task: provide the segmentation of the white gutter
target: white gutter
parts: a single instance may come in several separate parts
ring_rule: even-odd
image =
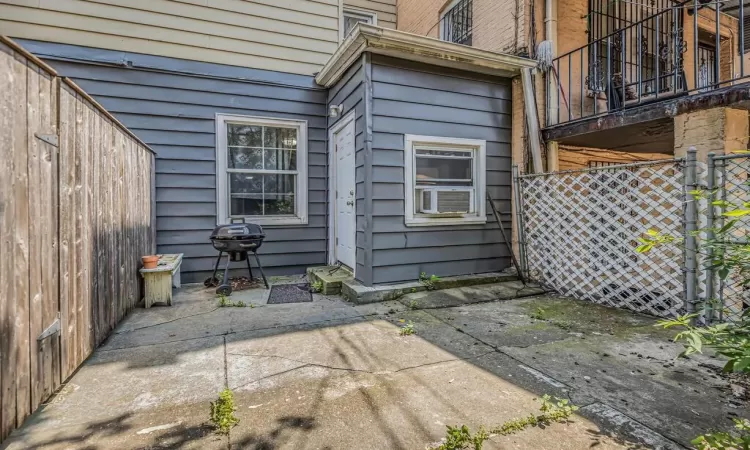
[[[326,64],[316,76],[315,81],[322,86],[329,87],[338,81],[351,64],[359,58],[363,52],[367,52],[435,65],[505,77],[518,76],[523,68],[532,68],[536,66],[536,61],[514,55],[492,52],[419,35],[360,23],[342,43]]]

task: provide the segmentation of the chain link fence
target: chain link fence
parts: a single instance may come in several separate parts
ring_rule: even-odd
[[[724,214],[737,209],[750,209],[750,158],[747,154],[717,155],[709,154],[707,163],[708,171],[706,187],[707,197],[705,214],[707,219],[707,240],[723,239],[725,243],[740,246],[750,245],[750,215],[728,217]],[[708,307],[706,312],[711,320],[730,321],[738,320],[743,312],[750,307],[750,288],[742,281],[748,276],[740,273],[739,269],[734,268],[724,277],[709,264],[716,250],[709,245],[705,251],[707,290],[706,298]],[[720,233],[717,237],[712,230],[720,230],[731,220],[736,221],[729,233]]]
[[[519,175],[514,168],[515,201],[519,206],[518,223],[522,268],[528,277],[562,294],[597,303],[664,317],[672,317],[695,311],[704,311],[705,321],[735,321],[750,307],[750,288],[742,281],[748,277],[736,268],[722,275],[712,262],[719,247],[710,244],[722,239],[737,246],[750,245],[750,215],[726,216],[727,212],[739,209],[750,209],[750,155],[709,155],[707,163],[698,163],[692,150],[686,158],[549,173]],[[640,237],[651,228],[662,235],[676,237],[675,244],[657,245],[647,253],[636,253]],[[730,220],[736,220],[731,233],[716,233]]]

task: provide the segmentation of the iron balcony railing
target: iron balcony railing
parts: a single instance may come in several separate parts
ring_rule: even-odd
[[[645,104],[724,87],[748,81],[749,74],[745,70],[746,31],[750,31],[750,19],[745,30],[745,6],[742,0],[712,1],[690,0],[661,10],[657,13],[619,29],[582,47],[555,58],[547,75],[547,126],[555,125],[606,114]]]

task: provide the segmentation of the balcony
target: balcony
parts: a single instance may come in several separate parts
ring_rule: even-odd
[[[547,75],[547,127],[553,127],[643,106],[708,92],[717,92],[750,81],[750,40],[746,33],[750,28],[750,20],[745,23],[745,11],[749,6],[738,0],[719,1],[703,0],[689,0],[663,9],[639,21],[632,23],[586,45],[555,58]]]

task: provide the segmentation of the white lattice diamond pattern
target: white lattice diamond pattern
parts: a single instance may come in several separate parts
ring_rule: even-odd
[[[645,254],[636,254],[637,239],[644,231],[653,228],[665,234],[681,236],[683,232],[683,173],[679,161],[658,164],[621,167],[540,175],[524,175],[520,179],[523,204],[525,237],[529,270],[533,278],[565,295],[613,306],[666,317],[671,317],[684,312],[683,291],[683,253],[676,246],[659,246]]]
[[[724,200],[736,207],[743,208],[750,200],[750,158],[744,156],[716,161],[716,176],[717,184],[720,188],[717,193],[717,198]],[[740,275],[739,270],[733,270],[726,279],[720,285],[720,293],[719,298],[722,308],[720,319],[730,321],[738,320],[745,309],[750,308],[750,289],[743,285],[744,276]],[[750,216],[741,216],[734,227],[730,239],[737,244],[742,244],[750,242]],[[719,206],[717,210],[718,222],[715,227],[721,227],[725,221],[721,219],[721,214],[727,210]]]

